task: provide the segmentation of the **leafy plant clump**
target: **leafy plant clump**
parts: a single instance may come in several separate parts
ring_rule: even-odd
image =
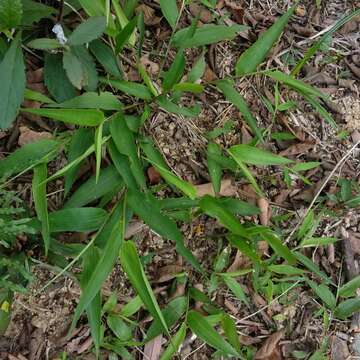
[[[325,105],[326,95],[297,77],[301,69],[320,47],[322,40],[312,46],[289,74],[278,69],[262,70],[262,64],[292,18],[296,4],[274,22],[237,60],[232,78],[203,82],[206,47],[220,41],[231,41],[247,27],[243,25],[225,25],[220,17],[215,24],[200,25],[198,17],[180,29],[187,1],[179,9],[176,0],[160,1],[160,10],[171,31],[159,76],[155,78],[142,63],[146,28],[144,11],[138,11],[138,1],[127,0],[122,7],[118,1],[69,1],[64,8],[56,9],[31,0],[0,1],[0,72],[2,80],[0,110],[0,129],[10,129],[18,113],[37,115],[53,121],[59,127],[53,138],[26,144],[0,161],[0,175],[4,189],[20,174],[32,172],[32,196],[35,217],[22,217],[22,209],[14,206],[8,191],[1,192],[0,227],[1,316],[9,314],[13,292],[22,291],[31,278],[23,256],[13,255],[12,248],[19,234],[35,234],[50,264],[63,269],[57,277],[70,270],[76,264],[82,268],[81,274],[75,273],[82,291],[69,332],[73,331],[84,314],[88,320],[96,356],[104,349],[121,358],[132,359],[131,348],[143,346],[162,333],[168,340],[160,359],[169,359],[176,355],[187,334],[191,332],[214,349],[215,355],[244,359],[252,352],[252,348],[240,344],[235,320],[212,299],[214,290],[224,285],[243,306],[251,308],[250,300],[237,278],[247,276],[254,290],[271,302],[302,286],[311,289],[320,304],[324,318],[346,319],[360,309],[360,300],[355,295],[360,283],[357,277],[339,288],[305,253],[304,248],[321,246],[336,242],[335,238],[321,238],[314,236],[323,206],[321,201],[317,210],[310,209],[299,228],[286,240],[281,230],[249,221],[248,217],[261,212],[257,207],[237,199],[220,195],[224,174],[245,180],[260,200],[267,196],[256,176],[255,167],[270,167],[280,170],[289,185],[293,174],[306,183],[310,182],[301,172],[320,166],[318,162],[297,162],[264,149],[263,144],[271,140],[272,133],[260,127],[245,99],[237,90],[237,82],[246,77],[261,75],[274,84],[274,102],[266,101],[273,118],[297,105],[293,101],[282,102],[279,95],[284,88],[305,99],[333,128],[338,127]],[[204,106],[199,95],[207,89],[216,91],[239,110],[254,139],[248,144],[239,144],[223,149],[215,139],[227,129],[209,134],[206,152],[208,171],[212,184],[212,194],[199,196],[197,188],[174,173],[152,139],[145,135],[144,126],[152,114],[160,110],[179,116],[182,121],[199,116]],[[144,258],[140,256],[134,240],[124,239],[129,222],[135,215],[157,234],[171,242],[191,270],[176,275],[173,285],[184,284],[185,293],[160,306],[144,269]],[[206,270],[189,248],[180,229],[181,222],[191,221],[202,215],[215,219],[223,227],[222,238],[224,246],[220,251],[211,271]],[[118,261],[137,295],[119,311],[117,296],[113,293],[105,302],[101,288]],[[43,61],[46,95],[27,88],[24,62],[27,52],[34,54]],[[62,178],[64,186],[63,208],[53,211],[49,209],[48,184]],[[359,206],[356,184],[342,183],[344,196],[336,197],[340,204],[353,208]],[[234,272],[226,272],[232,248],[239,251],[249,260],[249,268]],[[159,198],[157,186],[151,186],[145,175],[150,166],[158,173],[172,197]],[[126,80],[119,58],[133,55],[140,82]],[[66,244],[59,241],[58,235],[66,232],[83,232],[89,234],[87,243]],[[88,159],[94,162],[94,175],[79,183],[81,165]],[[190,271],[203,279],[209,290],[201,291],[191,284]],[[200,55],[190,69],[186,64],[187,49],[197,49]],[[54,171],[50,163],[65,153],[67,162],[65,166]],[[135,315],[147,311],[153,320],[145,328]],[[257,249],[263,241],[269,246],[269,257],[264,258]],[[23,99],[40,102],[41,107],[23,107]],[[359,10],[339,21],[342,25],[359,14]],[[74,14],[82,14],[83,21],[73,26]],[[4,332],[9,316],[4,320],[0,319],[0,331]],[[202,1],[211,11],[215,5],[213,1]],[[322,39],[330,36],[340,26],[336,24]],[[168,63],[168,52],[174,53],[174,60]],[[202,312],[195,306],[201,302]]]

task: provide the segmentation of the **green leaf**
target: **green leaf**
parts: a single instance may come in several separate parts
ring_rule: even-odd
[[[196,61],[192,68],[188,74],[187,77],[187,81],[194,83],[202,77],[204,73],[206,68],[205,54],[204,50],[202,53]]]
[[[112,93],[108,92],[86,92],[81,95],[73,98],[64,102],[57,104],[55,103],[47,105],[47,107],[58,108],[71,108],[92,109],[111,110],[118,111],[122,109],[122,105],[120,101]]]
[[[38,38],[27,43],[27,46],[38,50],[52,50],[57,49],[63,47],[63,45],[61,45],[57,39],[43,38]]]
[[[122,78],[122,74],[119,68],[118,62],[113,50],[102,41],[100,40],[94,40],[89,44],[89,48],[91,52],[102,66],[108,74],[120,79]]]
[[[122,244],[120,252],[120,261],[123,268],[128,277],[131,284],[135,288],[141,299],[143,303],[152,316],[160,323],[163,329],[168,336],[169,332],[166,322],[158,304],[155,296],[152,290],[149,282],[146,276],[137,253],[135,245],[132,241],[127,241]]]
[[[174,85],[178,83],[181,79],[183,75],[185,68],[185,56],[184,58],[183,50],[180,49],[175,56],[174,60],[171,65],[168,71],[164,72],[163,77],[163,82],[162,86],[165,91],[172,89]]]
[[[328,286],[324,284],[317,284],[311,280],[307,280],[307,282],[315,293],[324,303],[330,310],[334,310],[336,306],[336,299],[332,292],[330,290]]]
[[[271,165],[284,165],[292,162],[292,160],[286,158],[278,155],[273,154],[267,151],[257,148],[257,147],[244,144],[240,144],[231,147],[228,151],[232,156],[235,160],[239,160],[243,162],[248,164],[260,166]]]
[[[245,51],[242,54],[237,62],[235,69],[236,69],[236,75],[240,76],[256,71],[257,67],[261,64],[266,57],[268,53],[272,48],[275,42],[279,40],[281,34],[293,13],[296,7],[292,7],[283,15],[267,30],[258,38],[258,40]]]
[[[315,168],[321,165],[321,162],[307,162],[303,163],[299,163],[294,165],[291,169],[295,171],[307,171],[311,169]]]
[[[142,164],[138,156],[137,148],[135,143],[135,139],[133,134],[128,127],[125,121],[124,117],[122,113],[118,113],[116,117],[113,118],[110,124],[110,133],[118,151],[122,154],[128,156],[130,163],[130,167],[135,179],[140,187],[144,189],[146,188],[146,180],[144,175],[143,168]]]
[[[113,165],[111,165],[101,170],[97,184],[96,180],[94,175],[81,185],[65,204],[63,208],[74,208],[81,207],[90,203],[100,198],[113,189],[121,187],[123,183],[121,178]]]
[[[340,287],[338,291],[338,295],[342,297],[350,297],[356,294],[357,289],[360,288],[360,275],[358,275],[351,280]]]
[[[240,236],[231,234],[227,237],[230,243],[231,244],[238,248],[244,255],[248,257],[256,264],[260,264],[261,260],[253,246],[248,243],[248,241]]]
[[[32,183],[32,189],[36,213],[38,218],[41,223],[41,231],[44,243],[45,252],[45,256],[47,256],[50,243],[50,229],[48,211],[47,207],[46,186],[46,182],[44,182],[47,177],[47,163],[44,162],[34,167],[34,171]]]
[[[151,100],[153,96],[146,86],[143,85],[138,83],[121,80],[109,80],[104,78],[100,78],[101,83],[107,84],[131,96],[137,97],[137,98],[145,100]]]
[[[221,325],[229,342],[236,350],[236,351],[240,351],[241,346],[240,344],[239,337],[236,326],[235,322],[229,315],[225,314],[224,314],[221,321]]]
[[[186,117],[195,117],[199,115],[201,111],[200,105],[196,105],[190,108],[184,107],[185,106],[180,106],[169,100],[165,95],[160,95],[156,100],[159,106],[168,112],[177,114],[182,115]]]
[[[60,121],[67,123],[79,125],[84,126],[98,126],[104,119],[104,115],[101,111],[92,109],[61,109],[39,108],[40,109],[32,108],[25,108],[20,111],[26,112],[45,117]]]
[[[85,128],[81,128],[77,130],[72,136],[68,152],[68,156],[67,158],[69,164],[80,156],[92,145],[93,141],[93,132],[89,129]],[[72,186],[75,181],[83,161],[82,161],[70,169],[65,175],[65,181],[64,192],[66,196],[68,194]],[[75,205],[72,207],[79,207],[83,205]]]
[[[23,13],[22,3],[21,0],[0,0],[0,31],[3,30],[15,28],[20,25]]]
[[[175,30],[177,22],[178,16],[179,18],[179,13],[176,0],[160,0],[160,8],[162,12],[162,13],[173,30]]]
[[[104,31],[106,27],[106,17],[101,17],[93,16],[88,19],[80,24],[72,33],[69,37],[67,43],[72,46],[84,44],[90,42],[95,39],[99,38]]]
[[[79,2],[81,6],[88,15],[94,17],[99,16],[103,16],[105,12],[104,2],[103,1],[85,0],[79,0]]]
[[[290,275],[302,275],[306,272],[304,270],[288,265],[282,264],[278,264],[280,265],[270,265],[266,268],[270,271],[279,274],[292,276]]]
[[[122,51],[126,43],[128,42],[136,27],[138,19],[137,15],[129,22],[124,27],[119,33],[116,37],[115,41],[116,41],[115,53],[118,54]]]
[[[249,237],[246,228],[240,223],[236,217],[223,206],[220,201],[206,194],[200,201],[199,205],[204,212],[208,215],[215,218],[224,226],[233,233],[245,237]]]
[[[1,83],[0,94],[1,101],[0,102],[0,129],[5,129],[9,128],[16,117],[19,108],[24,96],[25,86],[25,70],[23,58],[20,41],[20,35],[18,35],[12,42],[4,57],[0,64]]]
[[[294,255],[285,244],[283,244],[279,238],[275,234],[268,231],[266,231],[266,232],[262,234],[263,239],[268,242],[268,243],[274,251],[276,253],[284,259],[288,261],[289,264],[295,264],[297,259]]]
[[[171,338],[171,342],[167,348],[165,349],[160,358],[160,360],[168,360],[172,359],[174,354],[178,351],[182,343],[184,342],[186,334],[186,324],[187,323],[183,322],[176,334]]]
[[[257,126],[257,122],[255,118],[252,114],[246,102],[242,96],[236,90],[232,81],[226,80],[221,80],[216,82],[217,88],[224,94],[225,98],[233,104],[240,112],[243,115],[244,119],[249,126],[257,137],[261,140],[263,139],[262,134],[260,130]]]
[[[146,85],[150,91],[155,97],[159,95],[159,93],[152,80],[148,74],[144,66],[139,62],[138,65],[138,71],[141,77]]]
[[[107,323],[112,332],[115,334],[118,339],[125,342],[131,340],[133,335],[132,334],[131,328],[126,324],[124,320],[114,314],[110,314],[107,318]]]
[[[249,302],[247,297],[244,291],[241,286],[234,278],[227,276],[223,276],[222,279],[231,291],[240,302],[242,302],[247,305],[249,305]]]
[[[352,298],[344,301],[339,304],[336,309],[334,315],[339,318],[344,320],[360,310],[360,298],[356,297],[358,298]]]
[[[337,238],[331,237],[309,237],[311,238],[306,238],[300,243],[300,247],[304,248],[306,247],[310,247],[327,246],[327,245],[336,243],[338,240]]]
[[[0,161],[0,178],[5,178],[10,176],[14,174],[22,172],[28,169],[49,157],[51,154],[55,153],[55,150],[59,148],[59,143],[54,140],[45,139],[31,143],[25,145],[13,152],[8,156]]]
[[[175,34],[172,41],[172,45],[176,47],[190,48],[191,47],[198,47],[215,43],[225,40],[232,40],[237,34],[237,33],[248,29],[248,27],[243,25],[234,25],[230,26],[210,24],[206,24],[201,27],[197,29],[192,37],[188,38],[188,33],[189,27],[182,29]]]
[[[76,308],[72,323],[69,332],[70,333],[72,332],[83,311],[87,308],[93,299],[100,290],[103,283],[113,268],[115,262],[119,254],[119,250],[123,241],[125,230],[126,208],[123,200],[117,206],[121,211],[119,217],[116,211],[113,213],[117,215],[116,223],[112,230],[109,238],[97,264],[93,267],[93,271],[86,285],[83,290],[78,304]]]
[[[63,67],[61,54],[54,54],[44,53],[44,82],[49,92],[58,102],[62,102],[72,98],[76,96],[76,91],[74,87],[69,80]]]
[[[189,250],[185,247],[182,234],[181,233],[174,222],[166,216],[160,213],[158,209],[157,204],[145,198],[142,193],[129,189],[127,198],[129,205],[139,217],[157,233],[161,236],[169,239],[175,242],[177,251],[192,265],[198,270],[201,271],[201,267],[199,263]]]
[[[97,128],[95,132],[95,137],[94,142],[95,148],[96,168],[96,174],[95,179],[96,177],[96,183],[98,183],[99,176],[100,174],[100,170],[102,158],[102,148],[103,128],[103,123],[101,123]]]
[[[170,301],[169,303],[162,311],[163,316],[168,328],[170,328],[177,323],[177,322],[185,312],[188,306],[188,302],[187,297],[178,297]],[[163,332],[162,325],[158,319],[153,321],[148,330],[146,335],[145,342],[147,342],[159,335]]]
[[[199,94],[203,92],[204,90],[204,86],[202,85],[189,82],[183,82],[176,84],[173,87],[174,92],[175,91],[186,92],[191,92],[195,94]]]
[[[235,215],[248,216],[260,214],[260,209],[257,207],[251,204],[241,200],[233,198],[220,198],[219,200],[223,207],[225,208],[233,214]]]
[[[38,2],[30,0],[22,0],[23,12],[22,20],[21,24],[24,26],[30,26],[34,23],[44,18],[49,18],[52,14],[56,14],[57,12],[58,11],[54,8]]]
[[[360,206],[360,194],[347,201],[345,203],[346,206],[353,208]]]
[[[39,92],[29,89],[25,89],[24,96],[25,99],[27,99],[40,102],[42,103],[49,104],[54,103],[54,101],[48,97]]]
[[[222,168],[212,157],[213,154],[221,156],[223,154],[219,145],[213,142],[209,142],[207,148],[207,163],[208,169],[212,184],[213,189],[215,194],[217,194],[220,192],[221,184],[222,172]]]
[[[72,84],[74,86],[78,89],[80,90],[83,86],[85,81],[84,78],[85,77],[84,72],[81,61],[78,58],[71,50],[68,50],[63,52],[63,67],[65,70],[68,78]]]
[[[81,232],[88,232],[93,231],[99,229],[104,222],[107,216],[106,211],[102,209],[89,207],[87,208],[69,208],[61,210],[56,211],[49,214],[50,232],[64,232],[68,231]]]
[[[138,312],[143,305],[143,303],[139,296],[136,296],[131,300],[121,309],[120,314],[125,317],[129,317],[133,315]]]
[[[222,336],[210,325],[207,319],[195,311],[189,311],[187,319],[188,325],[192,331],[196,335],[209,345],[227,355],[232,356],[238,358],[239,356],[238,352],[228,343],[224,340]]]

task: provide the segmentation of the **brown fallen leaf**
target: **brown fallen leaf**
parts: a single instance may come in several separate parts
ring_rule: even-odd
[[[163,283],[175,278],[177,275],[183,271],[183,267],[179,265],[174,264],[172,265],[168,265],[163,267],[158,270],[156,280],[153,282],[158,283]]]
[[[205,71],[203,76],[203,80],[207,82],[211,82],[212,81],[217,80],[217,76],[211,68],[207,65],[206,66]]]
[[[151,7],[147,5],[143,4],[140,4],[135,10],[136,14],[140,14],[142,11],[144,14],[144,21],[145,25],[151,26],[156,25],[160,23],[161,19],[160,17],[155,16],[155,10]]]
[[[279,346],[280,339],[284,336],[285,332],[283,328],[282,330],[276,332],[269,336],[258,351],[257,351],[255,355],[254,360],[279,360],[283,359]]]
[[[331,337],[331,359],[334,360],[346,360],[351,358],[351,355],[346,341],[342,339],[335,335]]]
[[[149,179],[150,184],[153,185],[159,184],[161,180],[161,176],[159,172],[152,166],[150,166],[147,170],[147,175]]]
[[[249,259],[243,255],[241,251],[239,250],[237,250],[234,260],[230,266],[228,267],[227,272],[234,272],[244,268],[247,268],[251,263]]]
[[[151,61],[147,55],[143,55],[140,59],[140,62],[144,67],[150,75],[155,76],[159,74],[160,68],[159,64],[155,63],[156,62]]]
[[[356,32],[358,29],[360,21],[360,16],[356,16],[351,20],[345,23],[341,29],[339,31],[340,34],[345,35],[343,34],[348,34],[354,32]]]
[[[154,338],[147,343],[145,345],[143,353],[143,360],[158,360],[160,357],[160,355],[162,347],[162,341],[163,337],[162,335],[158,335],[158,336]]]
[[[203,6],[194,2],[191,2],[189,9],[190,13],[195,17],[199,17],[200,21],[204,23],[208,23],[212,21],[212,13],[207,9]]]
[[[316,145],[316,143],[314,142],[301,142],[303,143],[299,143],[292,145],[288,148],[280,152],[279,155],[283,156],[296,155],[304,153],[306,153]]]
[[[299,16],[300,17],[304,17],[306,14],[306,7],[303,5],[298,5],[295,9],[295,15]]]
[[[221,181],[221,188],[219,194],[222,196],[232,196],[236,194],[237,187],[233,185],[231,179],[225,179]],[[196,185],[197,193],[199,197],[206,195],[216,196],[213,190],[212,183],[205,183],[207,184]]]
[[[43,139],[50,139],[52,138],[52,134],[48,132],[37,132],[32,130],[25,126],[20,126],[19,131],[20,129],[20,135],[18,140],[18,144],[21,146]]]
[[[270,217],[271,217],[271,209],[270,209],[268,200],[264,198],[260,198],[257,200],[257,204],[260,210],[260,214],[259,217],[261,225],[266,226],[268,225]]]

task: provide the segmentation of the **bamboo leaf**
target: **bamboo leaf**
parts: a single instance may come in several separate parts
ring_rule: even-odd
[[[221,321],[221,325],[230,344],[239,352],[241,347],[239,339],[239,336],[237,332],[236,325],[234,321],[229,315],[225,314],[224,314]]]
[[[169,112],[185,116],[186,117],[195,117],[199,115],[201,111],[201,109],[199,105],[198,104],[192,107],[188,107],[180,106],[176,104],[170,100],[164,95],[160,95],[156,100],[156,101],[160,107]]]
[[[98,183],[99,176],[100,174],[100,170],[102,158],[102,141],[103,127],[103,123],[101,123],[97,128],[95,132],[95,142],[94,140],[95,148],[96,168],[96,183]]]
[[[29,89],[26,88],[24,94],[24,98],[27,99],[40,102],[42,103],[49,104],[54,103],[54,101],[48,97],[39,92]]]

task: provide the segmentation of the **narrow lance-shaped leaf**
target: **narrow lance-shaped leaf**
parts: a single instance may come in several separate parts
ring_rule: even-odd
[[[166,334],[169,334],[168,328],[165,320],[152,290],[149,282],[142,267],[141,263],[136,250],[135,244],[131,241],[123,242],[120,253],[120,260],[121,264],[129,279],[132,285],[136,290],[145,306],[154,318],[159,321],[164,330]]]
[[[354,278],[340,287],[340,288],[338,291],[338,295],[344,297],[348,297],[353,296],[356,292],[359,287],[360,289],[360,275],[359,275]]]
[[[164,16],[170,25],[173,30],[175,29],[179,13],[176,0],[160,0],[160,8]]]
[[[360,310],[360,298],[358,297],[354,298],[348,299],[340,303],[337,307],[335,311],[335,316],[343,320],[347,318]]]
[[[41,230],[44,243],[45,251],[45,255],[47,255],[50,243],[50,229],[48,212],[47,205],[46,189],[47,167],[47,163],[43,163],[36,166],[35,165],[32,186],[34,200],[37,216],[41,223]]]
[[[131,96],[137,97],[137,98],[145,100],[151,100],[153,96],[149,89],[145,86],[141,84],[133,82],[121,80],[109,80],[104,78],[100,78],[100,81],[105,84],[108,84],[116,89],[117,89]]]
[[[212,184],[215,194],[217,194],[220,192],[221,184],[222,172],[222,168],[212,157],[212,155],[216,155],[221,156],[222,152],[220,146],[213,142],[209,142],[208,144],[207,151],[207,163],[208,169]]]
[[[138,19],[137,15],[120,31],[116,38],[116,45],[115,50],[116,54],[119,54],[123,49],[125,45],[126,44],[133,33],[137,24]]]
[[[294,11],[296,7],[292,7],[282,16],[267,30],[262,34],[256,42],[241,55],[235,67],[237,76],[244,75],[256,71],[257,68],[265,58],[275,42],[279,39],[282,32],[288,22]]]
[[[2,61],[0,64],[1,84],[0,93],[0,129],[7,129],[15,119],[17,113],[24,96],[25,86],[25,68],[20,43],[20,35],[17,35],[15,39],[13,40]]]
[[[295,264],[296,262],[296,258],[286,245],[282,243],[280,239],[276,235],[269,231],[265,232],[267,233],[262,234],[264,240],[267,241],[275,253],[276,253],[284,259],[288,261],[289,264]]]
[[[103,123],[101,123],[97,128],[95,132],[95,143],[94,141],[95,147],[96,169],[96,183],[98,183],[99,175],[100,175],[100,171],[102,156],[102,141],[103,127]]]
[[[184,341],[186,334],[186,324],[184,321],[180,327],[180,328],[177,332],[172,338],[170,343],[166,349],[165,349],[160,358],[160,360],[168,360],[172,359],[174,354],[177,352],[181,345]]]

